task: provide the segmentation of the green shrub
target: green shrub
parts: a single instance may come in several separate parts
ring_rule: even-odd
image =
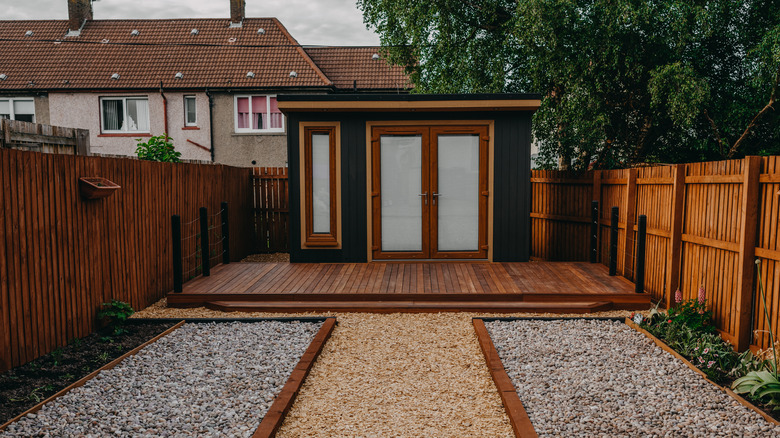
[[[138,142],[136,153],[139,159],[162,162],[180,162],[181,153],[175,150],[173,144],[173,139],[166,134],[163,135],[150,137],[146,142],[142,142],[142,139],[136,139]]]
[[[98,314],[98,318],[105,320],[113,335],[120,335],[126,332],[124,328],[124,323],[134,312],[133,308],[127,303],[115,299],[108,303],[102,303],[102,309]]]

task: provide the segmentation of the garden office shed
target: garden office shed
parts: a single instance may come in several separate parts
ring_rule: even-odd
[[[528,261],[529,255],[530,162],[531,118],[540,103],[540,96],[523,94],[416,95],[284,95],[278,96],[279,109],[287,115],[290,204],[290,253],[292,262],[367,262],[377,260],[445,260],[473,259],[499,262]]]

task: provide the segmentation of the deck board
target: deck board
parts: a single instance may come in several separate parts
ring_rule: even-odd
[[[443,262],[439,263],[301,264],[279,263],[239,263],[217,266],[209,277],[199,277],[185,284],[183,292],[187,294],[425,294],[624,294],[633,292],[633,284],[623,277],[609,277],[605,266],[580,262],[477,263]]]

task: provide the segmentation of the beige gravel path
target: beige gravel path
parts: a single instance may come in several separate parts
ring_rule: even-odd
[[[312,370],[277,436],[281,438],[292,437],[513,437],[512,430],[487,368],[471,323],[471,318],[480,315],[467,313],[393,314],[340,313],[330,315],[337,316],[338,324]],[[134,315],[140,317],[267,317],[292,315],[269,313],[223,313],[202,308],[190,309],[168,309],[163,301]],[[613,311],[586,316],[626,316],[631,312]],[[527,313],[502,316],[532,316]]]

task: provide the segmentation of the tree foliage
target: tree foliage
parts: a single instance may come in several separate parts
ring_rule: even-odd
[[[738,157],[748,154],[780,153],[780,116],[774,107],[780,75],[780,5],[777,0],[486,0],[480,1],[436,0],[428,2],[409,0],[358,0],[366,25],[377,30],[391,61],[405,66],[418,92],[430,93],[479,92],[540,92],[544,100],[534,119],[534,134],[547,165],[617,167],[643,162],[677,162]]]
[[[181,153],[175,150],[172,139],[166,134],[158,136],[152,136],[145,142],[140,139],[136,139],[137,143],[136,153],[139,159],[152,161],[165,162],[180,162]]]

